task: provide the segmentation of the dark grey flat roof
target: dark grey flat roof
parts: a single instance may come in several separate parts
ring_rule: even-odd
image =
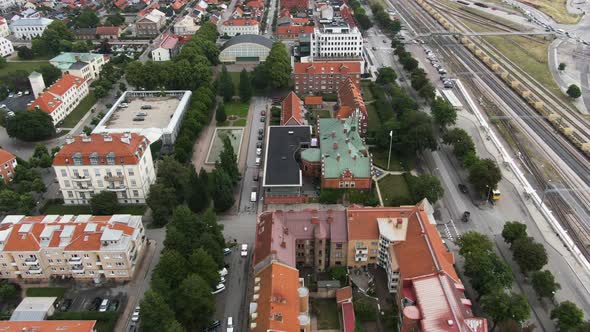
[[[302,186],[300,166],[296,157],[302,145],[309,147],[311,140],[311,126],[269,126],[266,141],[266,154],[264,163],[264,171],[263,186]]]
[[[272,48],[273,41],[265,37],[260,35],[247,34],[238,35],[233,37],[223,44],[221,51],[226,49],[231,46],[242,43],[253,43],[261,45],[266,47],[270,49]]]

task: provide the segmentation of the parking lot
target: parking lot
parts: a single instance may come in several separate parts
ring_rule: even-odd
[[[69,289],[64,296],[64,300],[71,300],[71,306],[67,311],[97,311],[101,301],[108,298],[110,304],[117,303],[116,309],[112,305],[110,311],[116,311],[125,305],[127,298],[126,292],[120,287],[99,287],[95,288],[90,288],[81,290],[79,289]]]
[[[8,97],[0,102],[0,105],[4,105],[7,107],[1,107],[8,111],[14,111],[12,112],[24,110],[27,108],[28,103],[32,102],[35,98],[31,92],[28,96],[23,94],[22,96],[15,95],[12,97]]]

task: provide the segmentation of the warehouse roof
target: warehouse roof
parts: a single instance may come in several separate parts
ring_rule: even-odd
[[[260,35],[248,34],[241,34],[243,35],[238,35],[234,37],[229,40],[222,46],[221,50],[225,49],[238,44],[247,43],[252,43],[261,45],[270,49],[273,44],[272,40]]]

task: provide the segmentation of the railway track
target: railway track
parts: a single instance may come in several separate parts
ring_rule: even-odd
[[[432,39],[432,45],[444,58],[446,63],[460,72],[474,72],[489,89],[479,89],[481,93],[486,94],[491,90],[507,104],[526,124],[533,131],[540,134],[545,133],[544,137],[545,141],[582,179],[586,184],[590,184],[590,171],[587,158],[558,134],[554,135],[555,131],[551,125],[537,114],[523,99],[507,86],[496,74],[492,72],[461,45],[457,44],[453,37],[447,36],[441,36]],[[545,200],[552,209],[556,216],[572,236],[585,256],[590,260],[590,253],[587,248],[590,241],[590,226],[575,216],[568,203],[559,195],[545,195]],[[425,33],[443,28],[427,14],[414,1],[408,1],[408,6],[395,6],[417,33]],[[540,188],[547,188],[548,183],[530,157],[527,150],[515,135],[513,124],[505,117],[500,122],[517,143],[517,147],[523,158],[523,162],[527,165]],[[467,74],[462,77],[468,85],[475,87],[479,85],[474,74]],[[583,197],[575,195],[581,206],[588,206]]]

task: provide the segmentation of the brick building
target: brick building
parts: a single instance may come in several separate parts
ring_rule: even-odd
[[[359,132],[362,137],[366,136],[368,125],[368,113],[357,81],[356,83],[351,77],[347,77],[340,85],[338,92],[338,111],[336,117],[339,118],[350,118],[354,113],[358,111],[359,117]]]
[[[290,92],[288,96],[282,101],[281,116],[280,124],[293,126],[294,125],[303,125],[304,123],[302,101],[294,92]]]
[[[7,185],[11,180],[14,175],[14,171],[17,165],[16,156],[9,152],[3,149],[0,149],[0,177]]]
[[[346,79],[350,78],[355,85],[359,86],[360,82],[360,76],[362,72],[361,61],[315,61],[313,62],[300,62],[294,64],[293,76],[295,88],[295,92],[301,95],[327,93],[336,93],[339,89],[341,85]]]

